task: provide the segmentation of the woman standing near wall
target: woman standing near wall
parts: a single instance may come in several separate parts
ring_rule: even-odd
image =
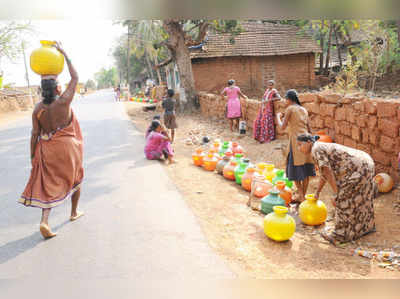
[[[300,151],[297,146],[297,137],[302,134],[307,134],[309,131],[309,124],[308,113],[306,109],[302,107],[295,90],[289,90],[286,95],[287,107],[285,113],[284,119],[282,122],[282,114],[278,112],[277,117],[278,125],[284,130],[288,127],[289,140],[286,172],[287,178],[295,182],[299,198],[293,201],[301,202],[305,200],[305,195],[307,192],[310,176],[315,176],[315,169],[312,158],[310,153],[306,154]]]
[[[268,83],[268,87],[266,90],[262,99],[261,106],[257,117],[253,125],[253,137],[261,143],[273,141],[276,135],[275,133],[274,120],[274,106],[273,101],[280,100],[281,98],[278,92],[274,87],[276,83],[271,79]]]
[[[227,95],[228,99],[226,109],[226,116],[230,121],[230,128],[233,133],[233,124],[235,120],[235,128],[238,128],[238,122],[242,115],[241,105],[239,96],[243,97],[243,98],[247,99],[247,95],[246,97],[241,91],[239,87],[234,85],[235,81],[232,79],[228,81],[228,87],[225,88],[221,93],[222,96]]]
[[[337,242],[347,242],[356,240],[365,235],[375,231],[374,208],[373,201],[377,193],[376,185],[374,184],[375,166],[371,157],[365,152],[334,143],[315,142],[319,139],[308,134],[303,134],[297,137],[298,142],[297,146],[299,151],[307,155],[311,154],[318,165],[320,170],[320,182],[315,196],[318,198],[324,186],[328,183],[334,193],[332,203],[335,208],[335,222],[333,227],[328,227],[320,235],[335,246]]]

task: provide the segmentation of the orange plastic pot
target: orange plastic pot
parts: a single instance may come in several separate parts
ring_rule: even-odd
[[[250,167],[246,169],[246,173],[244,174],[242,178],[242,182],[241,184],[243,189],[250,192],[251,190],[252,183],[253,177],[255,173],[256,169],[252,167]]]
[[[204,156],[203,163],[203,168],[208,171],[214,171],[216,168],[217,162],[218,164],[218,159],[215,157],[213,153],[209,153],[205,158]]]
[[[318,141],[322,142],[331,143],[333,142],[331,137],[328,135],[326,135],[324,131],[320,131],[316,134],[320,137]]]
[[[264,179],[259,180],[261,179],[254,180],[251,189],[251,191],[254,196],[258,198],[262,198],[268,195],[270,191],[273,187],[272,183],[270,182],[264,178]]]
[[[219,153],[220,147],[220,143],[218,142],[214,142],[212,148],[213,149],[215,153]]]
[[[232,150],[234,157],[237,154],[244,154],[244,150],[243,149],[237,142],[233,142],[232,145]]]
[[[234,172],[236,167],[238,164],[236,161],[232,160],[224,167],[223,174],[224,177],[229,180],[235,181],[235,176]]]
[[[194,165],[201,167],[203,164],[204,154],[202,149],[196,149],[196,151],[192,154],[192,158]]]
[[[285,200],[285,201],[286,206],[290,206],[289,205],[292,200],[292,192],[290,188],[286,187],[286,182],[284,181],[277,181],[276,183],[276,187],[280,193],[280,197]]]

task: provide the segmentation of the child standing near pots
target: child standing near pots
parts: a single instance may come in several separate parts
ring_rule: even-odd
[[[167,129],[170,129],[171,135],[171,143],[173,143],[175,134],[175,130],[177,127],[175,111],[176,101],[173,97],[174,95],[174,90],[172,89],[168,89],[167,92],[167,96],[162,102],[162,106],[164,109],[164,124]]]

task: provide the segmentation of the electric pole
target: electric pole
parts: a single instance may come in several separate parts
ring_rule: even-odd
[[[28,70],[26,61],[25,48],[24,42],[21,43],[24,60],[25,70],[25,76],[27,81],[28,87],[28,89],[30,89],[30,85],[29,78]]]
[[[129,89],[129,73],[130,61],[129,57],[130,51],[130,25],[128,22],[128,29],[127,44],[128,42],[127,49],[127,79],[128,91]]]

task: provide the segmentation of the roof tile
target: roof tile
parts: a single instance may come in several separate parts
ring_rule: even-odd
[[[300,32],[298,28],[293,26],[268,23],[259,23],[248,22],[240,24],[245,31],[234,37],[235,42],[232,45],[229,40],[233,36],[229,33],[215,33],[209,34],[208,39],[202,49],[191,49],[191,58],[206,58],[230,56],[265,56],[286,55],[304,53],[320,53],[321,49],[313,39],[308,34]]]

